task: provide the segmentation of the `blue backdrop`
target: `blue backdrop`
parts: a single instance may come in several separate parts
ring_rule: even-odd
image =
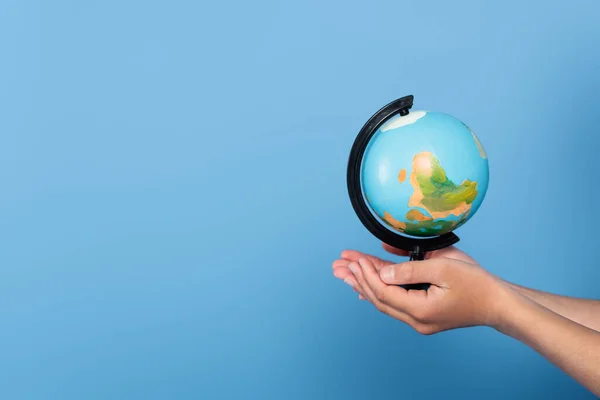
[[[600,4],[597,0],[553,1],[313,1],[41,1],[3,0],[0,11],[0,399],[286,399],[593,398],[589,393],[530,349],[487,328],[466,329],[425,337],[377,312],[331,275],[330,263],[347,246],[383,255],[380,245],[360,224],[346,196],[345,169],[350,147],[362,124],[384,104],[407,93],[416,95],[415,107],[447,112],[470,124],[485,146],[490,160],[490,188],[479,213],[459,231],[462,247],[494,273],[518,283],[573,296],[597,297],[600,277],[596,255],[598,114],[600,99]]]

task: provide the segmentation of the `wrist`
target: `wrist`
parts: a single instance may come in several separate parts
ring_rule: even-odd
[[[504,285],[505,289],[503,295],[498,300],[503,303],[500,311],[499,311],[495,326],[492,327],[501,333],[513,337],[518,336],[518,332],[522,329],[523,324],[531,324],[531,318],[539,314],[544,308],[542,307],[519,290],[512,287],[512,285]]]
[[[491,309],[491,316],[489,326],[498,331],[505,334],[511,330],[514,324],[520,317],[530,300],[516,288],[512,285],[501,280],[497,286],[497,290],[493,291],[493,297],[491,300],[492,304]]]

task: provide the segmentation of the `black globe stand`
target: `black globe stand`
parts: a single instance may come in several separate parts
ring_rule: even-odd
[[[363,156],[369,142],[375,133],[387,120],[396,115],[406,116],[413,105],[414,96],[410,95],[396,100],[383,107],[372,116],[363,127],[357,136],[352,147],[348,163],[347,176],[347,185],[350,199],[353,207],[362,224],[376,237],[383,242],[391,246],[408,252],[411,261],[424,261],[426,252],[442,249],[453,245],[459,241],[458,236],[451,232],[437,237],[415,238],[406,236],[393,232],[385,226],[374,216],[364,198],[360,179]],[[420,284],[400,285],[406,289],[428,290],[430,284],[425,282]]]

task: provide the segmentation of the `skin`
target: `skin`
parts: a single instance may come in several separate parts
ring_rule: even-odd
[[[555,295],[527,288],[504,281],[485,270],[471,257],[454,247],[428,253],[426,260],[395,263],[353,250],[342,251],[341,257],[333,262],[333,274],[352,287],[359,294],[359,298],[370,302],[381,312],[407,324],[421,334],[429,335],[448,330],[473,326],[488,326],[523,343],[532,348],[596,395],[600,397],[600,301],[587,300]],[[431,283],[429,290],[407,290],[399,286],[413,283]],[[406,252],[384,245],[387,252],[406,257]]]

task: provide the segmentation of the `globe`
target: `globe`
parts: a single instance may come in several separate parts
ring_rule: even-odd
[[[371,211],[389,230],[413,237],[431,237],[443,235],[456,229],[472,218],[479,208],[487,192],[489,176],[488,158],[482,145],[472,130],[461,121],[445,113],[426,111],[412,111],[405,115],[397,115],[389,119],[377,129],[366,147],[361,166],[361,187],[364,198]]]

